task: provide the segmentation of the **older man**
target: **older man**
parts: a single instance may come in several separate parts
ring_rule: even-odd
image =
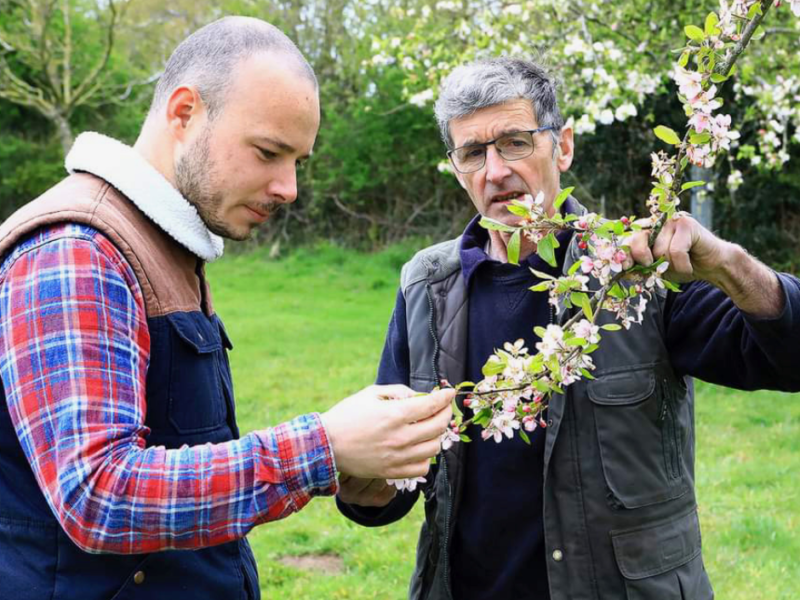
[[[663,255],[671,262],[673,278],[690,282],[681,294],[663,294],[649,304],[642,325],[605,338],[594,355],[596,380],[578,382],[551,400],[546,428],[536,430],[529,446],[516,439],[498,444],[480,441],[479,429],[469,431],[472,443],[455,445],[445,453],[424,487],[426,521],[421,532],[409,597],[416,599],[569,600],[709,600],[714,596],[703,566],[694,487],[693,377],[738,388],[800,389],[800,380],[793,355],[785,350],[800,343],[800,280],[773,272],[734,244],[719,239],[689,217],[667,223],[651,252],[642,233],[632,244],[633,257],[643,264]],[[428,390],[440,379],[479,381],[485,359],[505,342],[523,338],[530,348],[536,341],[532,329],[571,316],[551,310],[546,295],[527,291],[537,280],[530,268],[555,275],[566,271],[581,254],[577,238],[562,232],[556,270],[540,259],[530,244],[522,248],[520,266],[507,264],[507,234],[480,228],[475,217],[460,238],[421,251],[405,267],[377,378],[380,383],[401,383]],[[560,188],[560,176],[573,162],[573,134],[559,112],[554,81],[541,66],[522,60],[501,58],[459,67],[442,83],[436,116],[458,180],[481,215],[511,224],[518,219],[505,209],[511,199],[543,192],[549,211]],[[405,516],[420,492],[399,494],[379,481],[344,477],[338,500],[344,514],[364,525],[383,525]],[[575,213],[584,210],[570,198],[564,210]]]
[[[320,415],[316,412],[240,438],[235,419],[227,335],[212,306],[203,265],[222,254],[222,238],[245,239],[279,207],[296,199],[296,167],[311,154],[319,123],[318,87],[313,71],[289,39],[269,24],[254,19],[226,18],[195,32],[175,50],[157,87],[149,114],[134,148],[98,134],[83,134],[66,159],[69,177],[11,217],[0,229],[0,375],[5,402],[0,403],[0,575],[5,597],[17,600],[165,599],[240,599],[260,597],[255,562],[244,537],[253,526],[297,512],[316,495],[333,495],[337,489],[336,467],[366,477],[412,477],[424,474],[450,416],[451,394],[439,393],[392,403],[381,399],[410,395],[403,385],[367,389]]]

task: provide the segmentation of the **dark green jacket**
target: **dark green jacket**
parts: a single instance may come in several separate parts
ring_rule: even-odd
[[[545,446],[544,522],[551,600],[708,600],[714,597],[701,557],[701,540],[694,490],[694,399],[691,381],[674,375],[663,339],[663,294],[649,302],[642,325],[634,325],[627,331],[605,334],[601,347],[593,355],[596,380],[576,382],[551,400]],[[410,357],[410,387],[430,390],[443,377],[452,382],[464,381],[467,344],[467,294],[461,274],[458,239],[421,251],[403,269],[401,286],[407,308],[407,323]],[[441,455],[424,488],[426,518],[418,543],[416,568],[410,587],[410,599],[450,600],[449,550],[453,525],[458,516],[463,471],[462,446],[458,443]],[[348,517],[365,525],[381,525],[405,515],[417,497],[402,493],[385,509],[371,510],[339,504]],[[574,241],[567,250],[564,273],[581,254]],[[557,317],[562,324],[571,314],[562,308]],[[613,316],[604,314],[600,322],[613,322]]]

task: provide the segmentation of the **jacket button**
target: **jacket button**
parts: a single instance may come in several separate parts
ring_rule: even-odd
[[[145,579],[145,574],[143,571],[139,571],[137,572],[136,572],[133,578],[134,583],[138,585],[143,583]]]
[[[552,427],[553,423],[553,419],[551,417],[549,420],[548,418],[547,425],[548,427]]]
[[[557,549],[555,550],[554,550],[552,554],[553,560],[557,562],[561,562],[563,559],[563,553],[561,550]]]

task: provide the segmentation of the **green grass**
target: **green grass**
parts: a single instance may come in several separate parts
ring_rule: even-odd
[[[270,426],[305,412],[325,410],[340,399],[373,381],[396,291],[400,266],[413,252],[413,246],[405,245],[367,256],[328,246],[298,250],[280,261],[269,261],[263,252],[228,257],[209,267],[216,308],[224,320],[235,345],[231,357],[237,400],[237,414],[242,432]],[[698,446],[697,482],[706,566],[719,598],[726,600],[797,600],[800,596],[800,432],[800,396],[765,392],[748,394],[699,383],[697,404]],[[263,595],[273,599],[403,599],[412,570],[417,531],[422,518],[420,507],[400,523],[380,529],[363,529],[340,516],[332,499],[316,499],[300,513],[255,529],[249,536],[259,564]],[[279,563],[280,556],[333,553],[344,559],[344,572],[333,576],[311,573]]]

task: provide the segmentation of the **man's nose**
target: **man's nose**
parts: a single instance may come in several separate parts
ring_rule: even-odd
[[[499,153],[494,145],[489,145],[486,150],[486,162],[485,166],[486,172],[486,180],[492,183],[498,183],[510,175],[511,171],[507,163]]]
[[[267,187],[267,193],[270,198],[279,202],[288,204],[295,201],[298,193],[297,188],[297,179],[296,166],[294,161],[288,162],[284,165],[282,165],[279,171],[269,183]]]

